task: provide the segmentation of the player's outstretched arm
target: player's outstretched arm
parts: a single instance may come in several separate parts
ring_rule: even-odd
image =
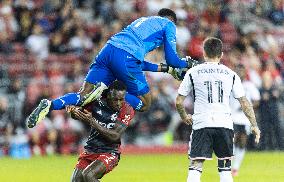
[[[186,113],[186,111],[184,107],[184,101],[186,97],[182,95],[179,94],[176,99],[176,107],[177,111],[179,114],[182,120],[183,121],[187,124],[190,125],[192,124],[192,119],[191,115]]]
[[[125,131],[127,127],[127,125],[125,125],[122,123],[118,121],[116,122],[115,126],[111,129],[106,128],[100,125],[92,115],[90,112],[84,109],[83,111],[79,109],[75,109],[71,111],[73,112],[72,113],[75,117],[76,118],[81,121],[86,122],[91,126],[94,128],[102,135],[107,139],[114,142],[119,140],[121,137],[121,136]]]
[[[251,128],[252,132],[255,136],[255,142],[258,143],[259,143],[260,135],[260,131],[257,125],[256,119],[252,104],[251,104],[245,96],[238,98],[238,100],[240,103],[242,109],[244,113],[249,120],[251,124]]]
[[[172,69],[174,69],[168,65],[164,63],[157,64],[149,62],[150,61],[144,60],[142,63],[142,71],[158,72],[170,73],[168,72]]]

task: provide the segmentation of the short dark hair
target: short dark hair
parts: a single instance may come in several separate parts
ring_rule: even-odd
[[[121,81],[117,80],[116,80],[110,84],[108,89],[111,90],[125,91],[127,89],[125,84]]]
[[[172,10],[167,8],[163,8],[159,10],[158,15],[159,16],[163,17],[167,17],[167,16],[172,18],[174,21],[175,24],[177,21],[176,13]]]
[[[209,37],[204,40],[203,47],[207,57],[210,58],[214,58],[221,57],[222,53],[222,41],[220,39],[213,37]]]

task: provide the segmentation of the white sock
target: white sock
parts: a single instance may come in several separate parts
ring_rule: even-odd
[[[189,170],[188,175],[187,182],[200,182],[201,172],[197,170]]]
[[[240,148],[236,146],[235,149],[234,153],[234,157],[233,162],[232,169],[237,170],[239,170],[240,167],[244,157],[246,149],[245,151],[245,148]]]
[[[221,171],[223,172],[219,172],[220,178],[220,182],[233,182],[233,180],[232,176],[231,171]]]

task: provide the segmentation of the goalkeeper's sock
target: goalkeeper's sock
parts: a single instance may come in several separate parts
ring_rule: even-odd
[[[200,182],[200,178],[202,173],[202,169],[198,169],[194,167],[190,167],[189,170],[187,180],[187,182]]]
[[[128,93],[127,93],[125,97],[126,102],[130,104],[134,109],[138,111],[142,108],[144,104],[143,104],[142,100],[135,96]]]
[[[52,100],[52,104],[51,105],[50,110],[60,110],[65,108],[65,106],[70,105],[77,105],[80,101],[81,97],[79,93],[69,93],[67,94],[66,94],[56,99]]]

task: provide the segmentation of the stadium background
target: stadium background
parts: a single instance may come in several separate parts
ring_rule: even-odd
[[[88,133],[88,127],[68,117],[64,111],[53,112],[34,129],[26,129],[25,124],[26,118],[37,104],[41,98],[54,98],[68,92],[78,90],[93,59],[108,38],[133,20],[142,16],[155,15],[162,6],[175,10],[178,18],[177,33],[177,43],[180,56],[189,55],[198,60],[202,60],[202,42],[206,36],[219,37],[224,43],[224,53],[223,63],[233,69],[238,64],[244,64],[247,70],[247,79],[251,80],[261,91],[265,85],[274,91],[274,97],[268,98],[264,94],[261,99],[261,105],[256,111],[259,125],[262,132],[261,144],[256,147],[250,139],[248,148],[260,152],[249,155],[254,156],[271,154],[263,151],[283,150],[284,106],[284,87],[283,83],[284,69],[284,0],[263,1],[259,0],[218,0],[214,1],[206,0],[117,0],[68,0],[64,1],[46,0],[0,0],[0,7],[0,144],[0,160],[8,165],[18,162],[17,158],[30,158],[31,156],[47,156],[57,154],[76,154],[81,150]],[[153,94],[153,103],[148,113],[140,113],[136,115],[135,119],[123,138],[123,145],[127,146],[124,153],[143,152],[181,152],[183,163],[187,165],[186,147],[191,129],[180,121],[174,106],[174,101],[179,83],[169,75],[161,73],[147,73],[147,78],[150,83]],[[150,60],[157,63],[163,61],[163,50],[159,49],[146,56]],[[192,113],[192,101],[190,97],[186,102],[188,111]],[[187,166],[183,165],[180,170],[186,177]],[[36,157],[25,162],[39,161],[42,157]],[[1,165],[0,170],[0,176],[7,177],[4,173]],[[279,159],[283,158],[283,153],[276,153]],[[167,146],[158,151],[156,146]],[[71,174],[72,167],[66,172]],[[145,146],[151,149],[145,151]],[[76,160],[71,157],[74,164]]]

